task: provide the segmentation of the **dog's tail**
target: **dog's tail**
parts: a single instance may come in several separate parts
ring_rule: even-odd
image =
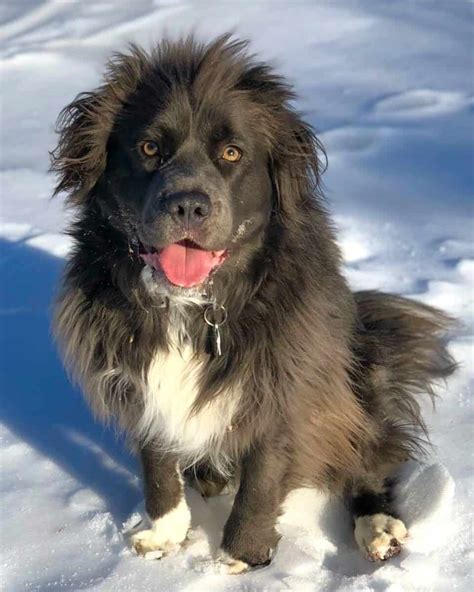
[[[359,326],[357,351],[359,359],[365,367],[366,378],[371,384],[371,390],[388,421],[397,423],[413,434],[420,430],[426,435],[426,429],[421,414],[417,393],[428,393],[434,400],[434,386],[448,377],[456,368],[456,363],[446,348],[446,335],[456,324],[455,320],[436,309],[402,297],[374,291],[362,291],[354,294],[358,312]],[[422,448],[421,439],[417,446]]]

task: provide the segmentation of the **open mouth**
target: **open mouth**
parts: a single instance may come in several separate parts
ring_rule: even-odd
[[[223,263],[229,254],[226,250],[208,251],[203,249],[196,244],[189,240],[183,240],[158,250],[151,247],[142,247],[140,255],[144,262],[156,270],[161,270],[165,275],[169,282],[177,286],[188,288],[201,284],[209,277],[211,273]]]

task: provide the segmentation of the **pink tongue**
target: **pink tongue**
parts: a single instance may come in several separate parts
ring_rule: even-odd
[[[222,262],[224,258],[224,250],[218,251],[206,251],[188,244],[176,243],[166,247],[156,254],[148,254],[142,256],[145,262],[156,268],[158,263],[161,267],[167,278],[171,283],[183,287],[189,287],[197,285],[203,282],[214,268]]]

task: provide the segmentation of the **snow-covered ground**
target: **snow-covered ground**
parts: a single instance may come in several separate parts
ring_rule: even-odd
[[[0,5],[0,62],[2,97],[1,182],[1,431],[1,586],[7,592],[30,590],[171,591],[334,591],[471,590],[474,556],[472,534],[473,420],[472,299],[474,288],[472,177],[472,4],[467,0],[271,0],[205,2],[178,0],[93,1],[7,0]],[[426,466],[409,465],[403,472],[398,504],[412,535],[402,555],[383,565],[373,565],[360,557],[351,536],[349,520],[340,506],[309,490],[293,495],[280,527],[284,535],[272,566],[241,577],[215,574],[212,559],[231,501],[227,495],[206,502],[189,490],[194,529],[184,551],[161,561],[146,561],[131,555],[122,533],[124,524],[132,524],[141,500],[138,465],[108,431],[93,422],[79,395],[66,380],[48,333],[50,303],[69,243],[61,233],[67,220],[60,199],[48,201],[54,181],[47,175],[48,151],[54,147],[54,120],[61,107],[79,92],[97,86],[105,57],[132,40],[149,46],[166,32],[175,35],[195,30],[203,39],[230,29],[253,40],[253,49],[274,62],[295,84],[301,96],[300,106],[320,133],[330,156],[325,188],[340,231],[348,278],[355,288],[379,288],[413,296],[452,312],[465,324],[449,346],[463,366],[440,394],[436,415],[425,405],[435,447]]]

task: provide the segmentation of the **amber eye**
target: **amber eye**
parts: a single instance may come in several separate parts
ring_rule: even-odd
[[[242,155],[242,152],[237,146],[231,145],[225,147],[223,151],[222,150],[221,158],[229,162],[237,162],[241,159]]]
[[[142,152],[148,157],[155,157],[158,153],[159,148],[158,147],[157,143],[153,141],[145,141],[142,145]]]

